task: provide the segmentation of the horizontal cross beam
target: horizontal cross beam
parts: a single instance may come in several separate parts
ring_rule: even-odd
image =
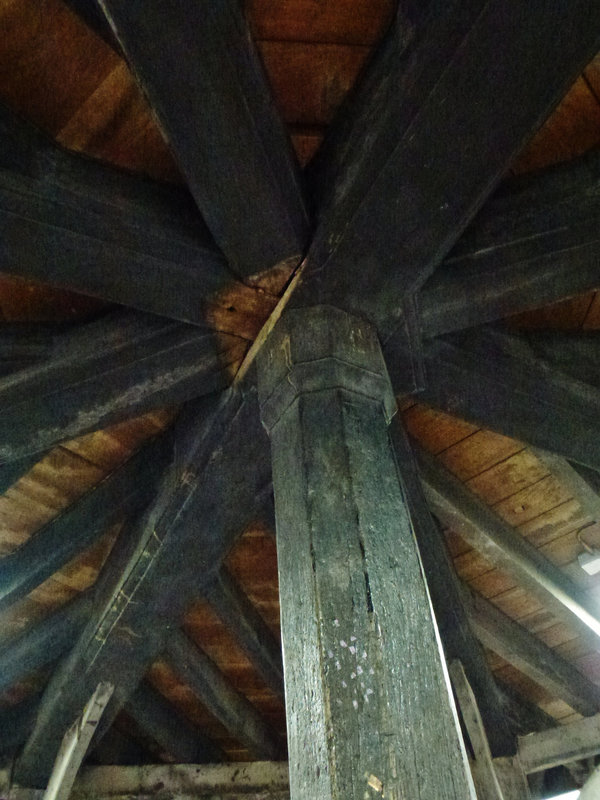
[[[573,761],[589,758],[600,753],[600,713],[592,717],[532,734],[519,738],[519,758],[525,772],[530,774]]]

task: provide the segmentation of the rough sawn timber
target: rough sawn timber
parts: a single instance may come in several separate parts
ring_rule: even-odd
[[[298,166],[282,123],[275,110],[259,58],[256,54],[241,4],[235,0],[198,5],[182,0],[160,0],[150,6],[141,0],[99,0],[134,73],[150,101],[207,224],[235,274],[249,277],[286,262],[295,267],[304,253],[308,231],[308,220]]]
[[[56,670],[45,693],[35,727],[16,768],[22,785],[37,786],[45,784],[64,731],[100,680],[110,680],[116,689],[102,720],[99,735],[108,728],[140,680],[150,663],[161,652],[170,625],[178,623],[189,604],[201,594],[204,583],[210,581],[237,535],[260,514],[261,498],[270,491],[268,443],[259,422],[254,390],[243,393],[238,389],[200,401],[187,412],[187,418],[179,422],[175,445],[175,457],[160,486],[155,500],[121,546],[114,549],[99,579],[99,589],[91,619],[69,655]],[[244,466],[253,463],[251,472]]]

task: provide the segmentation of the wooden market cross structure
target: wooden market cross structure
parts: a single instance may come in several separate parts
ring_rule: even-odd
[[[0,784],[16,797],[47,786],[65,734],[93,696],[105,698],[94,712],[87,764],[75,791],[106,795],[268,796],[307,800],[529,798],[563,786],[592,783],[600,736],[600,583],[577,560],[600,550],[600,338],[600,93],[600,6],[597,1],[405,0],[248,0],[8,0],[0,5],[0,404],[0,756],[9,768]]]

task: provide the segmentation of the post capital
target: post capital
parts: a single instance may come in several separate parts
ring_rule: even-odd
[[[285,411],[301,394],[336,389],[342,389],[357,396],[381,402],[388,423],[396,411],[396,403],[376,331],[368,321],[330,305],[318,305],[313,307],[288,309],[277,324],[257,359],[261,413],[264,425],[271,430]]]

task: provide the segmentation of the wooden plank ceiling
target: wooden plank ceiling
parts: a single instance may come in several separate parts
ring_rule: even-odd
[[[66,147],[159,180],[182,183],[180,173],[124,61],[60,0],[4,0],[0,5],[0,100]],[[389,23],[394,10],[392,0],[284,0],[248,0],[247,11],[274,96],[302,166],[310,162],[336,112]],[[524,444],[403,397],[402,416],[411,435],[522,536],[578,584],[590,599],[600,603],[600,576],[589,577],[577,566],[581,535],[589,545],[600,547],[600,520],[592,518],[542,460]],[[147,440],[163,431],[175,418],[175,407],[157,409],[55,446],[0,496],[0,556],[8,557],[129,458]],[[555,616],[545,605],[449,529],[445,533],[458,574],[464,582],[600,686],[600,653],[571,626]],[[511,173],[519,174],[570,160],[600,145],[600,55],[583,72],[559,106],[512,166]],[[208,599],[196,602],[186,611],[182,630],[208,655],[235,689],[251,702],[279,737],[285,737],[284,700],[257,667]],[[1,634],[4,645],[52,615],[93,586],[124,521],[117,518],[93,544],[1,612]],[[226,567],[275,637],[279,637],[276,555],[270,523],[259,515],[228,555]],[[93,319],[107,308],[98,300],[5,274],[0,277],[0,319],[4,327],[13,322],[59,323]],[[228,760],[252,759],[255,754],[216,717],[189,684],[178,675],[166,655],[155,661],[145,679],[180,715],[219,746]],[[513,316],[506,322],[511,329],[600,330],[600,293],[589,292],[551,306]],[[486,652],[495,675],[563,724],[580,717],[576,711],[495,653]],[[276,300],[267,292],[243,288],[227,301],[234,310],[233,333],[252,341]],[[181,758],[163,742],[156,741],[127,708],[115,721],[116,734],[140,746],[147,760]],[[59,653],[48,664],[21,675],[0,692],[0,709],[18,708],[45,686]],[[95,756],[111,760],[107,744]]]

